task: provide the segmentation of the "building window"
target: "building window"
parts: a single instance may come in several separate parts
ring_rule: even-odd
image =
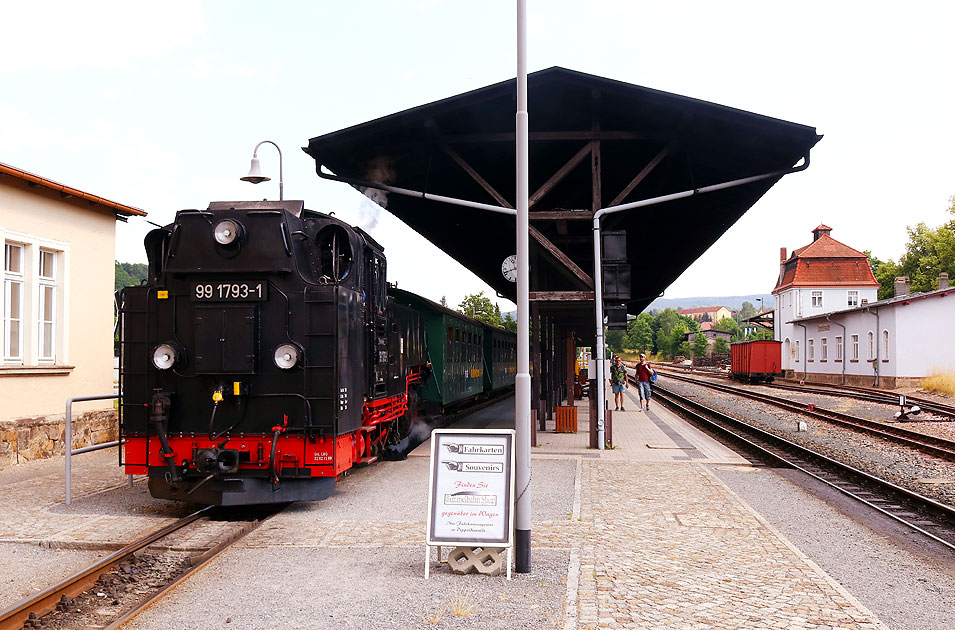
[[[836,336],[836,361],[843,361],[843,337],[839,336]]]
[[[855,290],[849,290],[847,296],[847,307],[855,307],[859,305],[859,292]]]
[[[39,283],[38,342],[38,360],[42,362],[51,362],[55,361],[56,297],[56,257],[56,251],[40,250],[39,257]]]
[[[814,361],[814,340],[810,338],[807,342],[807,361]]]
[[[3,356],[5,362],[22,362],[22,327],[23,305],[23,246],[15,243],[5,243],[4,249],[3,324]]]
[[[883,348],[882,359],[887,361],[889,358],[889,331],[884,329],[882,334],[883,340]]]
[[[868,345],[868,359],[872,361],[875,357],[874,336],[871,331],[867,333]]]
[[[821,308],[823,305],[823,295],[822,291],[812,291],[811,296],[811,304],[813,308]]]
[[[827,361],[828,357],[827,342],[827,338],[821,338],[821,361]]]
[[[796,341],[794,346],[795,350],[794,356],[795,358],[795,362],[799,362],[800,358],[799,343],[799,341]]]
[[[850,336],[851,344],[851,359],[857,361],[859,358],[859,336],[854,334]]]

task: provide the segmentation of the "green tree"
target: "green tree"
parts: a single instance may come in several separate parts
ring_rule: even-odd
[[[873,255],[868,251],[863,252],[869,257],[869,263],[875,277],[880,285],[877,295],[877,299],[881,300],[891,298],[894,293],[894,281],[895,277],[899,276],[901,271],[899,265],[892,260],[882,261]]]
[[[138,286],[146,279],[148,272],[148,265],[141,263],[121,263],[115,260],[114,285],[114,290],[117,291],[122,288],[130,286]]]
[[[652,352],[654,335],[653,332],[653,325],[655,318],[651,315],[646,313],[642,313],[628,323],[628,329],[624,342],[624,346],[640,352]]]
[[[691,344],[687,341],[682,341],[677,345],[675,350],[674,355],[675,356],[679,355],[685,357],[690,357],[692,351]]]
[[[447,301],[446,296],[442,295],[441,299],[440,300],[440,304],[445,307],[447,307]]]
[[[746,337],[745,339],[749,341],[764,340],[774,340],[774,334],[772,330],[765,329],[760,327],[755,331]]]
[[[733,316],[736,321],[741,321],[752,316],[757,314],[757,310],[752,303],[748,301],[744,301],[739,312]]]
[[[953,219],[934,229],[930,228],[924,223],[918,223],[915,227],[907,227],[908,239],[905,252],[897,263],[892,260],[882,261],[866,250],[874,276],[879,283],[878,300],[887,299],[894,296],[894,281],[897,276],[908,276],[910,280],[910,288],[912,292],[924,292],[938,289],[938,277],[941,272],[948,272],[951,277],[955,276],[955,195],[949,199],[949,213],[953,215]]]
[[[724,338],[720,337],[715,340],[714,345],[713,352],[717,354],[730,354],[730,347],[728,342]]]
[[[625,331],[616,329],[614,330],[609,330],[606,334],[607,345],[614,353],[618,353],[622,351],[624,347],[624,340],[626,336]]]
[[[708,340],[702,332],[696,332],[693,343],[693,356],[698,358],[705,356],[709,345]]]
[[[666,308],[656,318],[660,330],[662,330],[664,337],[669,337],[676,326],[681,323],[681,317],[673,308]]]
[[[517,322],[509,312],[503,318],[502,323],[502,327],[509,331],[513,332],[517,332]]]
[[[501,317],[499,309],[482,291],[480,293],[467,295],[457,308],[458,312],[488,324],[499,327],[505,327],[505,322]]]
[[[718,331],[731,333],[731,335],[735,335],[738,330],[738,325],[736,321],[731,318],[725,318],[718,321],[713,328]]]

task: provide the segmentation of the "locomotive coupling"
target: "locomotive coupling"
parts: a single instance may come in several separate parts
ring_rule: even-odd
[[[195,449],[194,454],[193,463],[198,471],[205,474],[234,473],[238,471],[239,467],[239,451],[234,449],[205,448],[207,449]]]

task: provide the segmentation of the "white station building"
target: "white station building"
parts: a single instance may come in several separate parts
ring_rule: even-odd
[[[774,338],[782,342],[782,366],[786,376],[814,381],[890,388],[914,385],[935,371],[955,372],[955,344],[944,333],[955,318],[955,288],[949,288],[947,272],[940,274],[938,290],[910,295],[908,277],[896,278],[894,298],[877,301],[878,284],[872,272],[866,255],[833,239],[828,226],[820,225],[813,232],[814,239],[811,244],[796,250],[787,258],[785,249],[781,250],[780,274],[775,289]]]

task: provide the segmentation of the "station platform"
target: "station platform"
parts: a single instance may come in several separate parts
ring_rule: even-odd
[[[613,412],[613,449],[588,449],[587,400],[579,401],[577,433],[537,432],[538,446],[532,449],[532,571],[512,579],[454,575],[432,564],[432,580],[423,581],[423,545],[427,505],[429,443],[418,446],[404,462],[380,462],[352,473],[326,501],[290,506],[128,624],[129,628],[196,627],[263,627],[263,616],[286,627],[341,627],[360,606],[367,627],[435,627],[434,619],[464,587],[477,598],[481,617],[459,626],[447,612],[441,626],[497,628],[842,628],[861,629],[884,628],[875,616],[722,482],[713,471],[728,467],[746,471],[750,463],[655,403],[641,412],[630,388],[625,412]],[[0,609],[56,577],[64,576],[86,556],[115,548],[187,512],[188,506],[150,499],[141,477],[129,488],[112,450],[75,457],[73,506],[63,505],[63,457],[0,469],[0,574],[10,574],[25,558],[50,571],[43,577],[4,586]],[[485,408],[456,424],[456,428],[512,428],[513,398]],[[26,547],[47,550],[49,557],[23,552]],[[235,593],[242,593],[242,607],[235,606]],[[231,626],[223,625],[227,611]]]

